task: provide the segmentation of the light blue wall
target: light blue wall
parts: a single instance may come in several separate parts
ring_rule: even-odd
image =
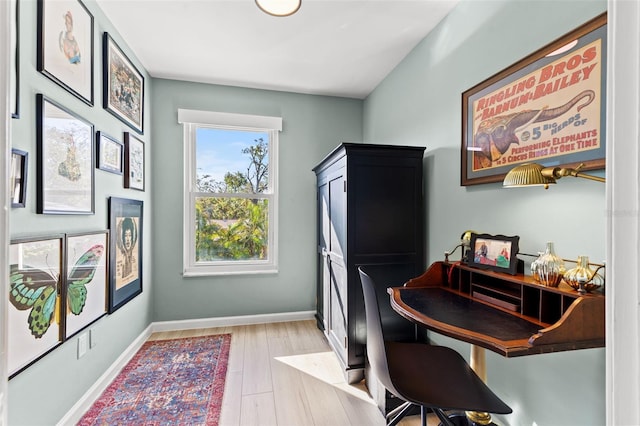
[[[160,321],[315,310],[316,273],[315,176],[311,170],[323,157],[342,141],[361,141],[362,101],[345,99],[219,86],[154,79],[153,103],[154,107],[153,134],[152,144],[157,148],[151,159],[156,166],[154,174],[154,265],[154,319]],[[275,274],[186,278],[182,278],[183,196],[183,131],[177,120],[177,108],[283,117],[283,128],[279,140],[279,272]]]
[[[149,162],[155,147],[148,142],[152,139],[150,96],[145,97],[145,134],[140,138],[147,143],[147,190],[143,192],[123,188],[123,177],[95,169],[95,215],[36,215],[36,150],[35,99],[37,93],[41,93],[94,124],[96,129],[107,133],[122,141],[124,131],[132,131],[102,107],[102,33],[107,30],[118,44],[141,71],[142,67],[93,0],[82,0],[94,17],[94,107],[86,105],[36,70],[36,0],[20,0],[20,118],[12,121],[12,146],[29,152],[27,204],[25,209],[12,209],[10,215],[11,238],[22,236],[44,236],[54,234],[103,230],[108,228],[107,197],[114,196],[143,200],[145,208],[144,229],[152,229],[151,196],[155,184],[150,177],[155,167]],[[8,391],[8,420],[10,425],[48,425],[57,422],[150,323],[154,273],[151,267],[152,232],[144,232],[144,290],[142,294],[113,314],[100,320],[92,326],[98,343],[80,360],[76,359],[77,336],[72,338],[10,381]],[[145,74],[147,95],[153,90],[152,80]]]
[[[427,263],[443,259],[443,252],[453,248],[464,230],[469,229],[495,234],[519,235],[521,252],[532,253],[543,250],[546,241],[554,241],[558,254],[571,260],[584,253],[597,262],[605,259],[605,186],[591,181],[567,178],[551,189],[502,189],[500,183],[460,187],[461,93],[606,10],[606,1],[489,1],[463,0],[435,31],[428,35],[364,102],[364,139],[369,142],[427,146],[425,165],[427,210]],[[508,359],[487,350],[488,384],[512,406],[514,413],[499,420],[509,425],[605,425],[605,352],[603,348]],[[436,334],[435,342],[455,347],[468,358],[470,346]]]

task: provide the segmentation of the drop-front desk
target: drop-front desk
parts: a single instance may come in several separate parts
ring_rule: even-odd
[[[404,317],[433,331],[471,344],[471,366],[481,378],[486,379],[484,349],[488,349],[507,357],[511,357],[605,346],[605,299],[603,294],[598,292],[582,295],[563,282],[557,287],[547,287],[535,282],[532,277],[521,274],[513,275],[475,268],[460,263],[436,262],[430,266],[424,274],[410,280],[402,287],[388,288],[392,308]],[[490,417],[485,413],[467,413],[468,417],[480,424],[490,423]]]

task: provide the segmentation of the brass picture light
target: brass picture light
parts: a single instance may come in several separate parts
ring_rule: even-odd
[[[579,171],[584,167],[584,163],[575,168],[551,167],[545,167],[536,163],[526,163],[515,167],[508,172],[503,181],[503,187],[542,186],[547,190],[550,184],[555,184],[557,180],[563,177],[568,176],[583,178],[605,183],[605,178],[591,175]]]

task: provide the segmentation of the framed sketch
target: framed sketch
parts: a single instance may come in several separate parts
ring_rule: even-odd
[[[123,143],[108,135],[103,132],[98,131],[96,134],[96,166],[98,169],[117,174],[122,175],[123,171],[123,162],[124,148]]]
[[[124,187],[144,191],[145,177],[145,151],[144,142],[128,132],[124,132],[125,156],[125,166]]]
[[[483,269],[489,269],[498,272],[505,272],[513,275],[516,274],[518,261],[516,256],[519,251],[519,236],[513,236],[509,237],[502,235],[478,234],[472,233],[470,243],[471,255],[469,258],[468,265]]]
[[[64,336],[65,340],[82,330],[103,316],[107,313],[107,288],[108,231],[95,232],[79,234],[67,234],[65,251],[66,265],[66,276],[63,287],[63,299],[66,303],[65,332]]]
[[[144,100],[144,78],[107,32],[105,31],[103,41],[103,107],[132,128],[138,133],[143,134]]]
[[[8,339],[7,346],[8,370],[10,379],[62,343],[62,337],[60,320],[62,309],[59,296],[63,266],[63,235],[40,238],[12,240],[9,249],[10,277],[9,282],[9,299],[7,321]]]
[[[44,214],[94,214],[94,126],[78,116],[39,94],[37,98],[36,130],[37,146],[37,213]]]
[[[80,0],[38,0],[37,70],[89,105],[94,105],[94,85],[93,81],[94,59],[94,20],[92,15]]]
[[[110,254],[109,313],[114,312],[142,292],[142,267],[143,253],[142,249],[143,233],[143,201],[110,197],[109,204]]]
[[[10,61],[9,72],[10,77],[9,98],[11,114],[11,118],[19,118],[20,114],[19,108],[20,104],[19,91],[20,76],[19,55],[19,20],[20,16],[19,9],[19,0],[10,0],[10,20],[16,23],[11,29],[10,40]]]
[[[605,168],[607,36],[606,14],[603,14],[463,93],[462,106],[461,186],[502,181],[507,172],[517,165],[528,162],[538,163],[545,167],[575,167],[584,162],[584,171]]]
[[[16,149],[12,149],[10,176],[11,200],[11,207],[18,208],[24,208],[26,205],[27,178],[28,172],[28,152]]]

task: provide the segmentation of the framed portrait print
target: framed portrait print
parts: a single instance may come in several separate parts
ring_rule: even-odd
[[[117,174],[122,175],[123,171],[123,163],[124,147],[123,143],[108,135],[103,132],[98,131],[96,134],[96,166],[98,169]]]
[[[38,93],[37,98],[36,130],[37,146],[37,213],[44,214],[94,214],[94,126],[80,117]]]
[[[143,205],[143,201],[113,197],[109,197],[110,254],[109,282],[109,313],[114,312],[142,292],[142,266]]]
[[[471,256],[469,257],[468,264],[481,269],[489,269],[498,272],[505,272],[513,275],[516,274],[518,261],[517,255],[519,251],[519,236],[511,236],[483,234],[478,234],[472,233],[470,241]]]
[[[606,116],[607,15],[603,14],[463,93],[462,108],[461,186],[502,181],[508,171],[517,165],[533,162],[546,167],[575,167],[584,163],[583,171],[605,168]]]
[[[94,29],[94,20],[92,15],[80,0],[38,0],[37,70],[89,105],[94,105],[93,63]]]
[[[20,104],[19,89],[20,77],[19,54],[19,20],[20,16],[19,9],[19,0],[10,0],[10,20],[16,23],[11,29],[10,40],[10,65],[9,70],[10,76],[9,99],[11,114],[11,118],[19,118],[20,114],[19,108]]]
[[[128,132],[124,132],[125,154],[125,166],[124,187],[144,191],[145,177],[145,151],[144,142]]]
[[[62,337],[60,320],[62,309],[59,296],[63,267],[63,235],[39,238],[12,240],[9,249],[10,278],[9,283],[9,299],[7,319],[8,341],[7,347],[8,371],[11,378],[42,357],[61,343]]]
[[[138,133],[143,134],[144,90],[144,78],[107,32],[105,31],[103,41],[103,107],[132,128]]]
[[[24,208],[26,205],[26,198],[28,163],[28,152],[16,149],[12,149],[10,176],[11,200],[11,207],[16,208]]]
[[[107,310],[108,272],[107,268],[108,250],[108,231],[95,232],[78,234],[67,234],[65,247],[66,269],[66,278],[63,285],[63,299],[66,303],[65,332],[64,336],[65,340],[82,330],[106,314]]]

